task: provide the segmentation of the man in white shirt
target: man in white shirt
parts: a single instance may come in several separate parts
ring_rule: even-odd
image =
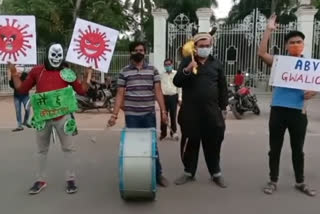
[[[182,96],[181,89],[177,88],[173,83],[173,79],[176,74],[177,71],[173,70],[173,61],[170,59],[165,59],[164,64],[164,66],[165,72],[161,74],[161,86],[165,101],[166,109],[167,111],[170,115],[170,136],[176,140],[179,140],[179,137],[177,133],[177,125],[176,121],[177,113],[177,108],[178,102],[180,106],[182,100]],[[161,122],[161,131],[160,140],[164,139],[167,135],[167,124]]]

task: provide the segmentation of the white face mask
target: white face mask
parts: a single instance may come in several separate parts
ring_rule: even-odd
[[[212,48],[210,47],[208,48],[197,48],[197,52],[198,56],[202,58],[206,58],[210,55]]]
[[[51,66],[55,68],[58,68],[61,64],[63,61],[63,49],[61,45],[59,44],[55,44],[51,46],[50,47],[48,53],[48,60]]]

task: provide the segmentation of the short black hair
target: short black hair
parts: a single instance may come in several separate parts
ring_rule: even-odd
[[[293,38],[294,37],[301,37],[304,41],[305,37],[305,36],[302,32],[298,31],[290,31],[285,37],[285,43],[287,43],[289,39]]]
[[[140,41],[133,41],[135,42],[131,42],[129,45],[129,50],[130,52],[134,52],[134,51],[136,47],[141,45],[142,46],[144,47],[144,51],[146,52],[146,48],[147,50],[146,45],[144,42]]]
[[[164,63],[168,61],[170,61],[171,65],[173,62],[174,61],[170,58],[166,58],[164,61]]]

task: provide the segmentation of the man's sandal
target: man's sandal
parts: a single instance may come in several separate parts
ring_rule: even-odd
[[[305,184],[301,184],[301,185],[296,184],[295,187],[296,189],[303,193],[304,193],[309,196],[314,197],[316,194],[316,190],[312,189]]]
[[[277,184],[272,182],[268,182],[266,186],[265,186],[263,190],[265,194],[271,195],[272,194],[277,190]]]

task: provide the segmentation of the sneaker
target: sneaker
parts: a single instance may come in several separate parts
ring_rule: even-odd
[[[223,177],[221,176],[217,177],[213,177],[212,180],[215,184],[222,188],[227,188],[227,186],[225,182]]]
[[[22,124],[28,128],[32,128],[32,126],[30,124],[26,123]]]
[[[168,180],[163,176],[161,175],[157,180],[157,184],[162,187],[167,187],[169,184]]]
[[[33,186],[30,188],[29,193],[30,195],[34,195],[37,194],[43,189],[47,186],[47,183],[43,181],[39,181],[35,182]]]
[[[195,181],[195,177],[187,174],[185,172],[183,175],[176,179],[174,183],[177,185],[182,185],[189,182]]]
[[[18,127],[12,130],[12,132],[24,131],[23,130],[25,129],[22,127]]]
[[[173,139],[177,141],[179,140],[179,137],[177,133],[174,133],[172,136]]]
[[[305,194],[312,197],[316,196],[317,193],[316,190],[315,190],[311,188],[307,185],[303,183],[299,184],[296,184],[295,187],[296,189]]]
[[[270,181],[270,183],[269,181],[263,189],[263,191],[265,194],[272,195],[277,189],[277,183],[273,182]]]
[[[66,190],[67,193],[70,194],[76,193],[78,190],[77,186],[75,185],[75,181],[73,180],[69,180],[71,181],[67,181]]]

